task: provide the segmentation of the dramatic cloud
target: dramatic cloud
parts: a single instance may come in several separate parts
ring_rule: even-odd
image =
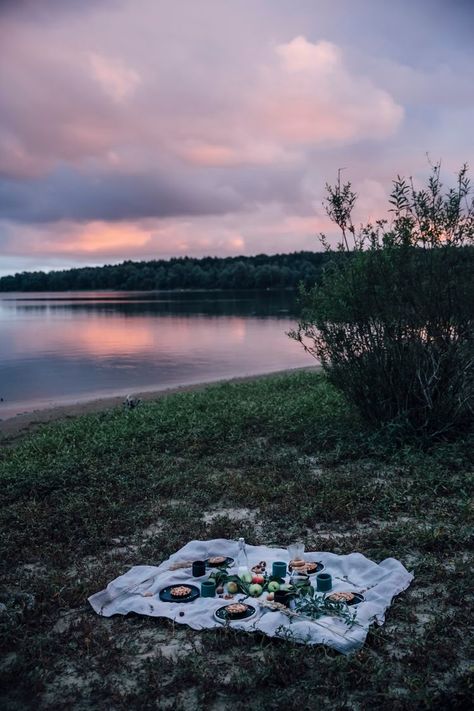
[[[473,7],[459,0],[446,9],[444,3],[402,0],[392,8],[371,0],[331,2],[327,0],[242,0],[238,3],[149,0],[96,0],[64,3],[57,0],[5,0],[0,5],[0,57],[3,79],[0,85],[0,239],[3,255],[0,272],[32,265],[32,254],[40,266],[142,257],[289,250],[317,246],[313,234],[329,227],[321,205],[325,185],[343,166],[361,194],[360,219],[379,214],[392,176],[399,172],[421,173],[426,170],[426,151],[443,160],[448,173],[473,156],[474,101],[469,70],[474,54],[466,29]]]
[[[195,185],[189,176],[180,177],[158,172],[152,173],[125,174],[100,171],[81,171],[63,167],[45,177],[27,180],[5,180],[0,183],[0,199],[4,218],[12,221],[33,223],[52,222],[67,219],[80,221],[95,220],[108,220],[113,221],[132,218],[182,216],[187,215],[214,214],[218,215],[241,207],[242,200],[227,186],[211,188],[204,183]]]

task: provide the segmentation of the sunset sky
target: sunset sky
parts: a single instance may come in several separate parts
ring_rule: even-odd
[[[322,206],[325,182],[334,180],[340,167],[360,195],[358,218],[367,219],[382,215],[391,180],[398,172],[422,179],[428,172],[427,152],[433,161],[441,159],[447,183],[463,161],[474,163],[474,0],[101,0],[0,0],[0,274],[36,268],[46,269],[164,257],[271,253],[318,248],[317,232],[329,230]]]

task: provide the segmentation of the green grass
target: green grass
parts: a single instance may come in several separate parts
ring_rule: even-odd
[[[321,375],[305,372],[244,383],[221,385],[196,393],[177,394],[132,411],[111,411],[49,426],[2,450],[0,455],[0,598],[7,601],[9,612],[1,616],[0,706],[7,709],[40,708],[129,709],[234,708],[271,709],[287,705],[309,710],[322,703],[329,709],[365,709],[465,708],[474,686],[472,667],[469,667],[468,603],[473,600],[468,551],[472,528],[472,481],[474,438],[438,445],[429,451],[392,446],[387,436],[366,432]],[[135,563],[158,563],[192,538],[245,536],[249,543],[286,544],[302,536],[308,548],[343,553],[358,550],[377,561],[390,555],[399,558],[416,576],[411,588],[394,600],[385,626],[371,629],[365,646],[357,655],[345,657],[323,647],[305,648],[259,636],[220,631],[198,633],[167,620],[135,617],[99,619],[86,604],[86,598]],[[31,610],[18,597],[14,610],[12,600],[1,593],[24,592],[35,596]],[[236,519],[231,509],[247,509]]]

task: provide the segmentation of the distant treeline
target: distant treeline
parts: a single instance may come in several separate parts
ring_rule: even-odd
[[[126,261],[117,265],[107,265],[100,267],[88,267],[48,272],[24,272],[0,278],[0,291],[52,291],[110,289],[120,290],[187,289],[259,289],[295,287],[302,282],[309,286],[316,282],[323,268],[332,259],[339,257],[339,253],[302,251],[289,254],[246,256],[222,258],[215,257],[195,258],[188,257],[136,262]]]
[[[24,272],[0,278],[0,292],[19,291],[117,290],[218,289],[274,289],[295,288],[302,283],[306,286],[314,285],[330,262],[348,258],[350,254],[338,251],[320,252],[301,251],[289,254],[247,256],[220,258],[216,257],[194,258],[187,257],[136,262],[126,261],[117,265],[107,265],[100,267],[88,267],[48,272]],[[474,247],[451,248],[435,250],[411,249],[403,253],[402,258],[420,260],[449,258],[459,272],[459,278],[472,289],[474,268]],[[372,287],[376,286],[379,277],[373,273]],[[467,307],[474,308],[471,302]],[[469,300],[473,298],[470,291]]]

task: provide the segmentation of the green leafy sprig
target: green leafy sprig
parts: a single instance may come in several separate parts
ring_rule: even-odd
[[[315,592],[310,590],[300,591],[294,598],[294,611],[311,619],[316,620],[324,616],[328,616],[337,617],[345,622],[350,628],[356,624],[356,610],[351,611],[345,602],[332,600],[327,595],[319,595]]]

